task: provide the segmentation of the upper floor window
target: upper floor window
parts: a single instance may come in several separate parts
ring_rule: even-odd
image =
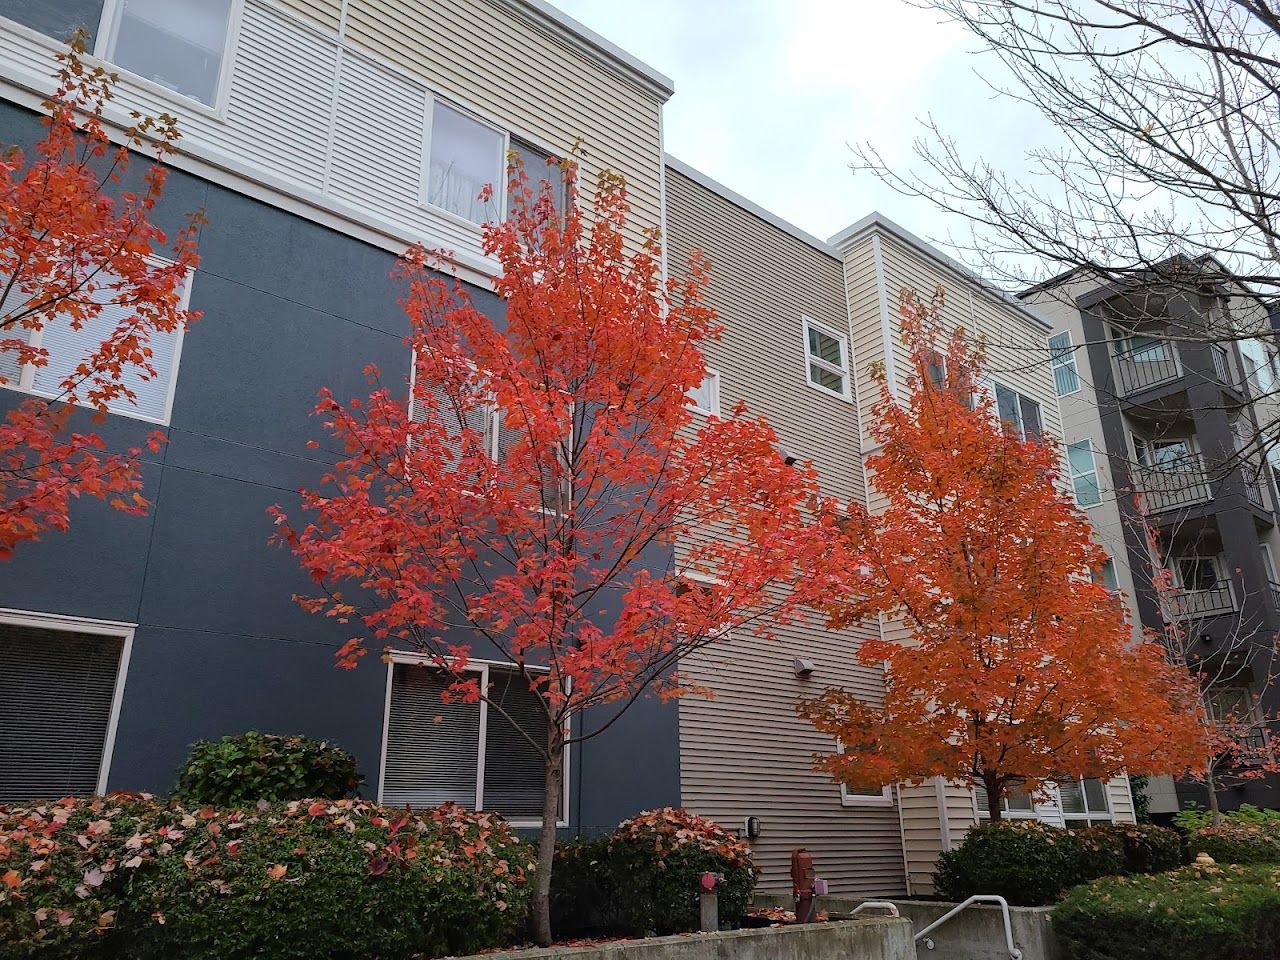
[[[1057,396],[1063,396],[1075,393],[1080,389],[1076,360],[1069,331],[1049,337],[1048,343]]]
[[[505,133],[439,101],[432,104],[425,195],[425,202],[476,224],[480,224],[502,218],[507,138]],[[494,188],[492,198],[484,201],[480,195],[486,186]]]
[[[1100,488],[1094,452],[1091,441],[1086,439],[1067,445],[1067,449],[1071,480],[1076,501],[1079,507],[1091,507],[1101,502]]]
[[[226,60],[233,0],[108,0],[104,15],[105,29],[99,43],[99,53],[105,59],[136,75],[210,106],[215,106]]]
[[[1119,592],[1119,584],[1114,558],[1108,557],[1099,570],[1095,571],[1093,578],[1094,582],[1103,585],[1114,594]]]
[[[846,335],[806,317],[801,317],[805,341],[807,374],[809,383],[816,388],[845,399],[851,397],[848,340]]]
[[[19,327],[2,331],[1,339],[25,339],[30,345],[47,350],[47,361],[42,367],[31,364],[18,366],[15,352],[0,350],[0,385],[52,399],[61,398],[65,392],[63,385],[68,379],[81,379],[74,376],[80,364],[90,359],[121,325],[129,322],[135,313],[130,306],[111,302],[113,278],[110,274],[100,273],[95,280],[99,285],[93,296],[94,302],[103,304],[103,309],[95,316],[81,318],[79,330],[74,327],[66,313],[57,313],[36,330]],[[119,380],[134,396],[132,401],[124,394],[108,402],[107,407],[111,413],[162,423],[169,420],[183,334],[183,329],[170,331],[151,330],[149,340],[155,377],[145,377],[138,367],[124,367]],[[14,316],[22,302],[0,304],[0,316]],[[189,279],[183,298],[190,295]]]
[[[1006,429],[1025,440],[1042,437],[1043,427],[1039,403],[1011,388],[997,382],[993,388],[996,407],[1000,420]]]
[[[556,213],[563,216],[567,206],[567,188],[563,172],[560,166],[552,162],[552,155],[513,136],[510,138],[509,155],[511,164],[518,162],[526,177],[535,202],[540,194],[543,181],[550,183],[552,201]],[[513,206],[508,188],[507,216],[511,215]],[[509,186],[512,177],[508,174],[507,181]]]
[[[1175,471],[1185,467],[1193,454],[1192,443],[1185,439],[1151,440],[1134,436],[1134,443],[1139,463],[1148,468]]]
[[[1113,336],[1115,343],[1115,354],[1120,360],[1142,363],[1153,363],[1166,362],[1172,359],[1171,345],[1168,341],[1145,334],[1120,331],[1113,329]]]
[[[720,376],[718,372],[708,368],[701,384],[688,393],[688,399],[689,407],[696,412],[707,415],[720,416],[720,405],[719,386]]]
[[[1275,352],[1261,341],[1253,339],[1239,341],[1239,348],[1246,378],[1253,389],[1260,393],[1270,392],[1275,385],[1275,374],[1277,362]]]

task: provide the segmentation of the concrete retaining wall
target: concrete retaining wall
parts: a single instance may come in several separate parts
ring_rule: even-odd
[[[996,906],[976,905],[967,908],[931,935],[935,949],[930,950],[920,943],[918,951],[920,960],[1009,960],[1000,908]],[[1014,943],[1022,952],[1022,960],[1058,960],[1060,955],[1050,920],[1050,907],[1011,907],[1010,912]],[[920,931],[956,905],[944,902],[892,899],[902,917],[911,920],[914,931]],[[818,899],[818,908],[834,916],[851,911],[862,899],[832,896]],[[757,893],[754,899],[757,906],[794,907],[790,896]]]
[[[597,946],[522,950],[483,955],[475,960],[637,960],[916,960],[910,923],[904,919],[877,918],[787,927],[742,930],[702,935],[689,935],[614,942]]]

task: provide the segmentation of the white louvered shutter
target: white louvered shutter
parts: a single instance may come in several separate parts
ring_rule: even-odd
[[[548,733],[546,712],[524,678],[512,672],[493,670],[490,674],[489,699],[509,715],[515,726],[491,706],[487,713],[484,783],[484,807],[511,819],[540,819],[545,786],[545,766],[541,756],[520,731],[524,731],[534,742],[544,746]]]
[[[449,681],[441,671],[418,665],[396,663],[394,667],[388,723],[382,801],[386,806],[409,805],[417,808],[432,807],[451,800],[474,810],[476,803],[480,717],[480,704],[444,703],[441,696]]]
[[[123,643],[120,638],[46,630],[12,625],[0,625],[0,804],[38,799],[56,799],[73,794],[91,794],[96,791],[107,737],[118,668]]]
[[[53,395],[60,394],[62,382],[73,373],[78,365],[92,355],[120,324],[134,315],[135,311],[129,307],[107,305],[98,316],[85,321],[79,330],[73,329],[65,315],[54,316],[44,325],[40,344],[48,353],[48,365],[36,369],[33,387],[37,392]],[[152,331],[149,342],[153,353],[151,362],[157,372],[155,377],[144,380],[139,368],[125,368],[120,381],[136,395],[135,403],[121,397],[108,406],[112,412],[138,415],[164,421],[168,414],[168,396],[176,361],[179,332]]]

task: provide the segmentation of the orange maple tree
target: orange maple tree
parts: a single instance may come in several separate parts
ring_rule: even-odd
[[[171,240],[149,219],[165,188],[166,168],[152,163],[138,191],[123,189],[132,149],[150,149],[159,159],[170,152],[179,134],[172,116],[136,117],[113,146],[103,118],[115,78],[100,67],[88,68],[83,64],[84,42],[81,36],[62,55],[57,92],[44,105],[46,134],[28,153],[12,148],[0,161],[0,385],[16,387],[25,369],[46,367],[50,357],[40,334],[51,324],[65,324],[78,332],[110,309],[126,308],[121,318],[48,395],[24,399],[0,419],[0,559],[9,559],[18,544],[39,539],[44,531],[68,529],[70,500],[90,495],[128,513],[145,513],[149,505],[141,493],[140,448],[109,454],[99,434],[72,429],[75,406],[89,407],[100,421],[110,406],[134,401],[128,377],[153,378],[151,335],[178,329],[196,317],[182,308],[183,284],[197,260],[194,250],[196,217]],[[155,431],[146,444],[156,450],[164,436]],[[154,260],[157,250],[165,250],[166,262]]]
[[[843,689],[831,689],[800,708],[820,729],[837,737],[844,752],[820,759],[820,767],[853,787],[940,778],[985,787],[991,819],[1001,817],[1001,801],[1013,784],[1032,792],[1061,777],[1114,777],[1128,768],[1154,773],[1180,773],[1198,766],[1207,734],[1192,678],[1167,661],[1159,643],[1137,642],[1118,600],[1093,578],[1106,560],[1085,518],[1055,485],[1062,455],[1056,447],[1003,429],[989,402],[976,391],[983,355],[959,329],[945,337],[939,317],[942,291],[930,305],[904,292],[901,328],[914,358],[905,402],[895,402],[883,380],[871,434],[881,449],[867,460],[872,481],[887,501],[882,513],[851,507],[842,527],[848,557],[842,590],[827,610],[838,624],[880,615],[902,623],[911,639],[867,641],[857,653],[861,663],[885,667],[884,704],[867,704]],[[944,357],[934,345],[947,342]]]
[[[308,609],[360,624],[362,631],[337,653],[342,666],[355,665],[368,639],[415,650],[452,680],[445,698],[487,702],[490,716],[508,714],[467,669],[473,656],[505,665],[535,692],[545,720],[545,736],[522,733],[543,762],[545,781],[535,906],[536,938],[550,942],[549,889],[565,747],[599,735],[641,696],[673,697],[690,691],[678,672],[681,659],[739,628],[764,633],[795,610],[793,586],[822,550],[824,508],[812,469],[786,463],[771,427],[739,407],[730,417],[695,423],[687,395],[705,378],[700,345],[719,334],[715,314],[703,299],[708,265],[694,257],[684,279],[663,281],[657,235],[630,251],[624,238],[627,193],[620,177],[600,176],[589,226],[578,209],[574,164],[564,163],[569,211],[559,215],[548,179],[535,191],[522,169],[513,171],[513,216],[483,229],[483,249],[501,265],[494,287],[506,310],[500,322],[477,310],[465,287],[430,269],[438,259],[415,249],[402,261],[412,374],[410,390],[385,386],[370,367],[371,396],[343,404],[325,389],[317,409],[344,454],[319,489],[303,493],[307,523],[295,525],[276,508],[280,534],[324,593],[301,601]]]

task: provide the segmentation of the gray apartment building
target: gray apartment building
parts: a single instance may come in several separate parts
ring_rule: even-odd
[[[1080,274],[1062,276],[1022,295],[1053,322],[1052,362],[1063,419],[1069,474],[1077,502],[1091,519],[1111,560],[1106,574],[1112,586],[1129,596],[1135,628],[1172,632],[1174,645],[1205,678],[1207,706],[1216,719],[1230,718],[1246,763],[1272,758],[1268,721],[1280,707],[1270,683],[1274,640],[1280,630],[1280,539],[1277,532],[1277,487],[1264,436],[1275,415],[1269,410],[1280,370],[1275,339],[1268,334],[1264,309],[1234,288],[1220,270],[1190,266],[1204,276],[1203,283],[1105,285]],[[1219,799],[1225,809],[1244,803],[1275,807],[1280,800],[1275,776],[1241,782],[1227,768]],[[1204,787],[1161,779],[1152,785],[1152,813],[1171,814],[1187,803],[1206,804]]]

